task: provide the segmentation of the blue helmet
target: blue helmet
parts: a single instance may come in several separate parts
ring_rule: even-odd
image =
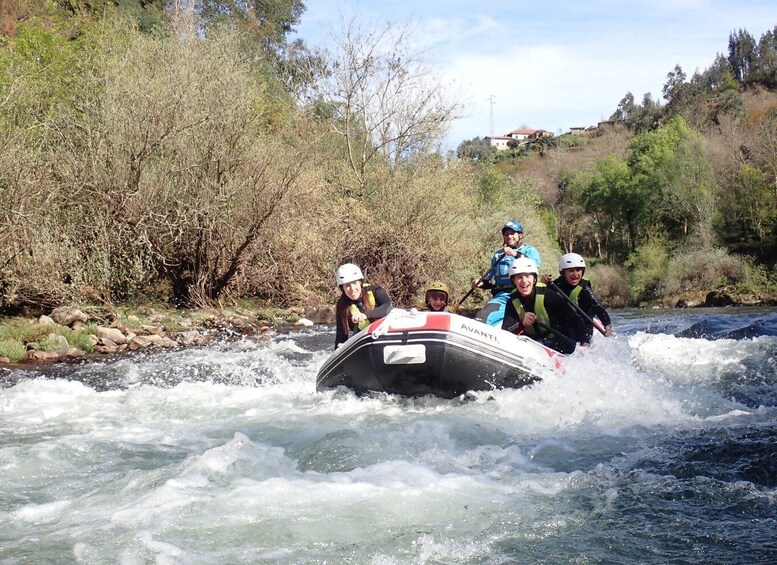
[[[518,221],[512,220],[506,223],[501,230],[503,235],[507,229],[511,229],[516,232],[523,233],[523,229],[521,224]]]

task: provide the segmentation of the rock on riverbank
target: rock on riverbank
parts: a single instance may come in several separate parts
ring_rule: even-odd
[[[165,349],[205,345],[220,339],[231,339],[248,335],[263,339],[293,328],[309,327],[317,323],[332,323],[334,319],[333,308],[314,309],[307,318],[303,309],[275,310],[270,317],[263,311],[244,309],[216,309],[192,311],[157,310],[149,307],[139,308],[137,313],[93,312],[86,308],[63,306],[35,319],[13,319],[5,325],[15,329],[0,340],[6,347],[0,358],[0,363],[42,364],[69,361],[144,349]]]

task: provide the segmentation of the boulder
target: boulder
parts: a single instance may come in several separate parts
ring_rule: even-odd
[[[65,326],[70,326],[77,321],[80,321],[84,323],[88,322],[89,318],[85,313],[78,309],[67,306],[59,307],[53,310],[50,317],[58,324]]]
[[[202,341],[202,337],[198,331],[194,330],[188,330],[186,331],[178,332],[172,336],[177,340],[177,342],[181,345],[186,347],[194,345],[199,345]]]
[[[335,306],[328,306],[326,307],[321,307],[312,309],[308,312],[306,312],[306,317],[316,324],[335,324]]]
[[[127,343],[127,338],[122,332],[122,331],[116,328],[110,327],[99,326],[97,329],[97,334],[98,339],[103,340],[108,340],[116,345],[121,344]]]
[[[41,351],[31,350],[27,352],[21,361],[23,363],[43,363],[60,361],[69,358],[81,356],[81,353],[78,349],[70,348],[62,351]]]
[[[63,335],[56,333],[49,333],[46,339],[51,342],[56,344],[57,351],[61,351],[69,349],[69,344],[67,340]]]
[[[170,339],[154,334],[150,335],[136,335],[128,342],[128,348],[133,351],[146,347],[152,346],[163,347],[168,346],[165,341],[165,339]],[[174,342],[173,340],[173,345],[178,345]]]

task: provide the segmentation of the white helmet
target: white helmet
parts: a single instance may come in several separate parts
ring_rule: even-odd
[[[356,265],[352,263],[347,263],[342,265],[337,269],[336,276],[337,284],[338,286],[358,280],[364,279],[361,269]]]
[[[509,273],[510,277],[517,274],[531,273],[532,274],[539,275],[538,268],[534,261],[526,257],[521,257],[515,259],[512,263]]]
[[[560,272],[567,268],[580,268],[585,269],[586,265],[584,260],[582,256],[576,253],[568,253],[563,255],[559,261],[559,272]]]

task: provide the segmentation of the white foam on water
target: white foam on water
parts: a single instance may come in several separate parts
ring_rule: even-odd
[[[562,535],[587,520],[591,511],[575,502],[577,495],[601,488],[600,513],[617,500],[618,492],[607,490],[611,472],[555,471],[550,462],[581,456],[580,439],[630,435],[634,429],[681,428],[749,418],[752,411],[721,395],[714,386],[721,378],[721,365],[736,366],[758,342],[709,341],[641,334],[600,340],[569,358],[566,371],[523,389],[476,393],[473,400],[411,399],[381,395],[359,397],[345,390],[315,392],[315,373],[330,352],[308,351],[290,337],[139,357],[100,369],[122,386],[100,393],[78,382],[37,378],[0,391],[0,501],[0,533],[7,555],[22,554],[32,538],[47,539],[39,560],[142,563],[226,562],[276,560],[295,563],[319,554],[321,561],[336,561],[346,555],[355,561],[377,563],[482,561],[500,544]]]

